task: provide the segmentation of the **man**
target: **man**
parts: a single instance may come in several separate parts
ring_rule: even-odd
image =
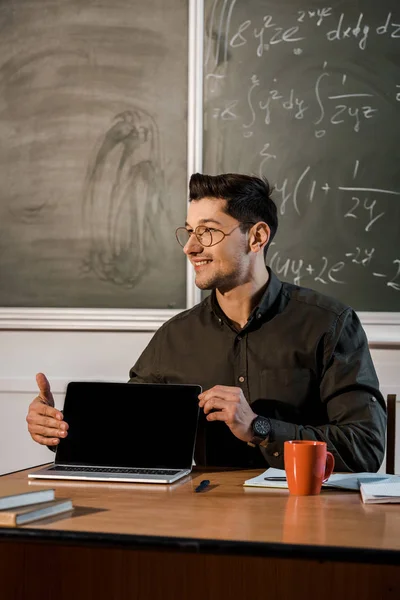
[[[365,334],[354,311],[340,302],[311,290],[280,282],[265,263],[266,251],[277,230],[277,213],[267,182],[255,177],[233,174],[210,176],[195,174],[190,179],[190,200],[186,225],[177,229],[176,236],[196,272],[196,284],[199,288],[212,290],[212,294],[195,307],[179,314],[159,328],[130,373],[131,382],[196,383],[204,387],[199,399],[201,413],[195,457],[197,465],[283,468],[283,448],[285,439],[325,440],[335,459],[335,469],[339,471],[377,471],[384,456],[386,414],[384,401],[380,393]],[[48,381],[40,373],[38,380],[40,394],[31,404],[27,418],[29,431],[35,441],[54,447],[67,433],[68,426],[54,407]],[[168,443],[168,431],[164,431],[157,443]]]

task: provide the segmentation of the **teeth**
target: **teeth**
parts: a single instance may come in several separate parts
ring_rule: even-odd
[[[204,265],[208,263],[209,262],[210,262],[209,260],[205,260],[205,261],[196,262],[196,264],[195,262],[196,266]]]

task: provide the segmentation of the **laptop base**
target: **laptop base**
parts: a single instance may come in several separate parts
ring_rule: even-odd
[[[37,479],[79,480],[92,481],[115,482],[138,483],[153,483],[170,484],[187,475],[192,471],[190,469],[177,471],[173,474],[169,475],[162,475],[139,473],[135,474],[131,473],[106,473],[99,471],[95,471],[89,472],[85,470],[65,473],[65,472],[54,467],[48,467],[28,474],[28,478]]]

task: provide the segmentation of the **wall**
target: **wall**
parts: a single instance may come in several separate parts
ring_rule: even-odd
[[[51,381],[57,407],[62,408],[65,388],[68,381],[83,379],[100,379],[118,381],[127,381],[129,370],[152,336],[152,332],[105,332],[63,331],[56,332],[46,331],[0,331],[0,474],[37,465],[53,459],[53,455],[46,447],[42,447],[32,441],[27,431],[27,425],[25,421],[28,405],[37,394],[34,375],[39,371],[46,373]],[[373,349],[372,354],[384,394],[397,393],[400,401],[400,348],[395,349]],[[397,472],[400,472],[400,441],[397,450]],[[397,439],[400,440],[400,417],[397,426]],[[107,432],[98,432],[106,438]]]

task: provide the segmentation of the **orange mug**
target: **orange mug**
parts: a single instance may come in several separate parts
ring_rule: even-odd
[[[320,493],[322,483],[327,481],[334,469],[334,457],[327,449],[326,442],[302,440],[293,440],[284,442],[284,463],[289,491],[291,494],[300,496],[309,495],[316,495]]]

